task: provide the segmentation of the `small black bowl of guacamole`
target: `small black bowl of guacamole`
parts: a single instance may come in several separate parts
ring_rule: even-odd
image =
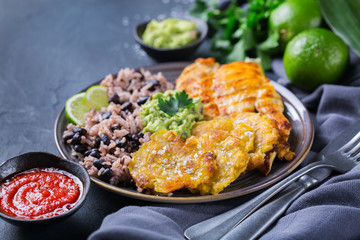
[[[197,18],[185,17],[187,18],[170,18],[163,20],[156,20],[156,19],[138,24],[135,28],[133,33],[135,40],[148,55],[158,61],[170,61],[183,60],[185,59],[194,53],[205,39],[208,31],[207,23]]]

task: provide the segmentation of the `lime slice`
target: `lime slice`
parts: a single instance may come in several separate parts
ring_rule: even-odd
[[[83,100],[86,94],[83,92],[75,95],[71,97],[66,101],[65,108],[65,114],[68,121],[72,123],[80,126],[84,124],[84,114],[88,112],[91,108],[85,108],[82,103]]]
[[[82,100],[82,104],[85,109],[90,109],[94,107],[98,110],[101,110],[102,107],[107,107],[108,105],[108,101],[107,88],[103,86],[97,85],[90,87],[86,92],[84,99]]]
[[[108,105],[107,87],[96,85],[89,88],[86,92],[82,92],[75,95],[71,97],[66,101],[65,108],[65,114],[68,121],[72,123],[80,126],[84,125],[84,114],[90,111],[94,106],[98,111],[103,107],[109,106]]]

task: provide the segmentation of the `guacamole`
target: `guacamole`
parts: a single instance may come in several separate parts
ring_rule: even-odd
[[[175,103],[175,106],[177,100],[182,101],[178,96],[182,96],[179,91],[169,90],[163,93],[157,93],[153,95],[151,99],[141,106],[142,108],[140,115],[142,122],[144,126],[143,132],[150,132],[154,133],[158,130],[163,129],[171,130],[177,133],[181,138],[185,139],[191,135],[191,130],[196,121],[202,120],[203,116],[203,107],[200,98],[190,99],[186,100],[193,102],[185,107],[178,108],[177,112],[173,114],[169,114],[160,109],[159,105],[159,99],[161,99],[160,101],[164,101],[168,104]],[[183,92],[186,96],[187,97],[186,93]]]
[[[191,21],[173,18],[169,18],[162,21],[153,20],[148,23],[142,37],[144,43],[157,48],[164,48],[171,49],[181,47],[189,44],[197,40],[198,34],[195,22]]]

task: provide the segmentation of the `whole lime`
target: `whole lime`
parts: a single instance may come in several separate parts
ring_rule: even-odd
[[[338,82],[345,71],[348,63],[349,57],[348,48],[342,39],[329,30],[320,28],[309,29],[302,32],[295,36],[287,45],[284,55],[284,66],[287,76],[294,85],[306,91],[311,91],[318,87],[319,85],[327,83],[332,84]]]
[[[278,31],[280,35],[280,46],[282,50],[284,50],[288,42],[297,34],[304,30],[311,28],[316,28],[320,27],[322,16],[320,6],[316,0],[288,0],[285,1],[272,11],[269,17],[269,28],[274,31]]]

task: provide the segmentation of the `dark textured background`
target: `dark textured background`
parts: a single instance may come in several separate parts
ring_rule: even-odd
[[[157,63],[146,55],[133,40],[132,33],[135,24],[152,18],[178,16],[186,13],[191,1],[179,0],[75,0],[0,0],[0,153],[0,163],[11,157],[30,151],[45,151],[58,155],[53,138],[53,128],[56,117],[63,107],[67,98],[110,73],[116,73],[120,68],[127,67],[134,68]],[[141,205],[145,203],[108,192],[92,184],[86,203],[80,210],[68,219],[58,224],[39,228],[24,229],[0,220],[0,239],[84,239],[99,226],[105,216],[129,204]],[[206,42],[188,61],[200,56],[207,56],[208,45]]]
[[[176,17],[186,13],[192,0],[32,0],[0,0],[0,163],[11,157],[30,151],[45,151],[58,155],[53,138],[53,128],[56,118],[68,98],[108,74],[115,73],[121,68],[128,67],[134,68],[157,63],[143,52],[133,39],[132,32],[136,23],[156,18]],[[0,240],[21,239],[86,239],[94,230],[98,229],[104,217],[128,205],[141,205],[162,206],[160,213],[168,212],[171,217],[184,226],[190,222],[216,214],[224,208],[229,208],[228,202],[217,202],[207,205],[188,205],[170,208],[163,205],[131,199],[106,191],[92,183],[87,200],[82,208],[68,219],[60,223],[39,228],[20,228],[0,220]],[[307,95],[291,87],[285,78],[281,60],[273,62],[274,73],[268,73],[269,77],[275,80],[280,76],[279,82],[294,92],[312,112],[316,132],[313,150],[317,151],[333,138],[342,128],[359,119],[359,101],[360,58],[352,57],[351,65],[342,83],[346,86],[326,85],[319,88],[312,94]],[[354,217],[352,222],[339,221],[336,214],[331,221],[326,222],[313,211],[312,201],[304,200],[310,207],[305,207],[305,217],[314,216],[311,220],[298,218],[296,213],[288,212],[290,218],[308,223],[312,226],[299,224],[289,230],[288,235],[274,230],[275,236],[290,236],[306,230],[309,237],[314,237],[314,226],[319,236],[332,235],[330,230],[336,229],[333,224],[343,229],[350,228],[349,232],[337,231],[341,234],[353,233],[352,239],[358,239],[357,226],[359,221]],[[358,182],[354,188],[342,187],[333,191],[341,195],[338,202],[332,198],[338,205],[326,204],[323,213],[328,218],[329,208],[343,206],[342,196],[347,196],[349,190],[358,189]],[[205,42],[195,55],[186,60],[193,60],[197,57],[207,57],[209,52],[209,43]],[[349,206],[358,208],[357,194]],[[278,225],[281,230],[282,223],[293,223],[285,217]],[[173,209],[184,209],[183,216]],[[344,216],[348,217],[347,211],[340,211]],[[350,181],[359,178],[351,175]],[[237,206],[239,199],[232,199]],[[195,217],[187,212],[196,213]],[[319,229],[320,224],[325,225]],[[319,197],[323,200],[321,193]]]

